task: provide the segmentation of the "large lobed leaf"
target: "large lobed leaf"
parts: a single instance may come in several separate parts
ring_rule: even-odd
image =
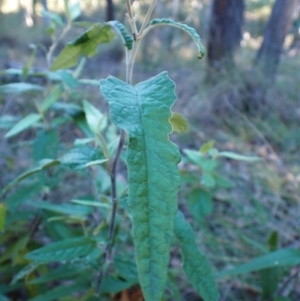
[[[182,212],[178,211],[178,213],[176,214],[174,226],[175,233],[180,243],[181,250],[183,262],[183,266],[184,270],[193,286],[194,286],[203,299],[205,301],[215,301],[219,300],[219,293],[216,287],[209,262],[204,255],[200,253],[198,249],[195,241],[195,237],[193,231],[191,227],[185,219]]]
[[[109,77],[105,80],[100,81],[101,91],[110,105],[111,120],[119,127],[128,132],[129,140],[127,155],[129,190],[128,203],[131,210],[133,226],[132,232],[136,250],[136,257],[139,279],[146,301],[161,300],[165,285],[169,260],[169,251],[174,229],[174,217],[177,211],[177,192],[180,185],[180,181],[177,166],[180,160],[179,149],[169,141],[168,136],[172,130],[169,120],[171,116],[171,108],[177,98],[174,92],[175,84],[168,78],[166,71],[134,86],[128,84],[114,77]]]

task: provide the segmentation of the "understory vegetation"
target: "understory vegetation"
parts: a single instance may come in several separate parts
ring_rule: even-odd
[[[74,2],[65,0],[60,7],[48,0],[49,10],[38,16],[33,27],[24,26],[24,11],[4,12],[6,1],[0,2],[0,114],[0,301],[67,301],[126,300],[241,301],[295,301],[300,299],[300,156],[300,66],[299,45],[293,46],[299,30],[299,13],[294,15],[292,28],[287,35],[275,79],[271,85],[263,86],[264,75],[255,71],[253,66],[274,1],[245,0],[243,35],[234,56],[234,64],[227,68],[223,67],[211,76],[205,52],[210,14],[210,1],[161,2],[149,1],[128,3],[119,1],[114,3],[116,21],[105,22],[105,3],[89,1]]]

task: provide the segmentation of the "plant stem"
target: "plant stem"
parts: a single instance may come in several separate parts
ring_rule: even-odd
[[[109,232],[108,242],[105,248],[104,252],[100,266],[100,271],[97,282],[96,291],[96,296],[99,296],[102,282],[105,270],[104,269],[105,264],[108,260],[110,256],[111,250],[113,243],[114,234],[115,230],[115,222],[118,202],[117,199],[116,178],[117,174],[117,168],[119,160],[125,140],[126,135],[124,130],[122,130],[121,133],[119,142],[116,154],[112,164],[110,179],[111,179],[111,188],[112,206],[112,210],[110,219]]]
[[[96,296],[99,296],[102,282],[105,271],[105,266],[110,257],[112,245],[113,245],[115,230],[115,224],[117,208],[118,204],[117,195],[116,179],[117,175],[117,168],[121,153],[125,142],[126,134],[124,130],[121,130],[120,138],[116,154],[113,161],[110,175],[111,187],[112,209],[109,226],[109,235],[108,242],[105,248],[101,263],[101,268],[98,278],[96,289]],[[126,0],[129,21],[135,40],[133,48],[129,53],[126,49],[126,83],[131,84],[132,82],[133,69],[135,60],[142,36],[142,34],[150,18],[152,12],[157,1],[155,0],[151,3],[140,31],[138,33],[136,25],[136,21],[132,14],[131,5],[130,0]]]
[[[150,19],[152,13],[157,2],[157,0],[153,0],[150,5],[147,12],[144,20],[140,30],[139,33],[140,34],[142,34],[146,27]]]
[[[70,21],[67,24],[67,25],[63,30],[61,34],[55,41],[51,46],[47,54],[47,60],[48,68],[50,68],[52,61],[53,54],[59,44],[64,38],[71,29],[72,27],[72,25]]]

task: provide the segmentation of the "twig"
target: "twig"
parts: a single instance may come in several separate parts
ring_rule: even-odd
[[[67,26],[64,28],[61,34],[50,47],[48,52],[47,55],[47,63],[49,68],[50,68],[52,60],[53,54],[59,44],[64,38],[70,30],[71,30],[72,26],[71,22],[68,22]]]
[[[116,185],[117,167],[122,150],[125,140],[126,135],[124,130],[122,130],[121,133],[119,142],[116,154],[112,164],[111,175],[110,174],[111,184],[112,206],[112,210],[110,219],[109,232],[108,242],[105,248],[104,252],[100,266],[100,271],[97,282],[96,291],[96,296],[99,296],[102,282],[105,270],[104,267],[110,256],[111,250],[113,243],[114,234],[115,230],[115,222],[118,202],[117,201],[117,190]]]

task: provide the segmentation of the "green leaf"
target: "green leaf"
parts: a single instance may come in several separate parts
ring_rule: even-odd
[[[10,299],[9,299],[5,296],[1,294],[0,295],[0,301],[10,301]]]
[[[215,141],[213,140],[211,140],[207,142],[203,145],[202,146],[200,149],[200,152],[204,154],[208,152],[214,147],[215,143]]]
[[[60,161],[59,160],[49,159],[44,159],[40,161],[36,167],[30,169],[22,174],[16,178],[5,187],[2,189],[1,194],[5,194],[10,188],[18,183],[24,179],[36,173],[51,167],[56,165],[60,164]]]
[[[222,277],[242,274],[249,273],[254,271],[258,271],[263,269],[282,266],[292,266],[300,264],[300,250],[289,248],[285,249],[281,249],[277,251],[271,252],[265,255],[255,258],[248,262],[238,266],[232,269],[227,270],[217,273],[217,277]]]
[[[49,290],[45,293],[37,296],[28,300],[29,301],[49,301],[60,300],[64,297],[69,296],[77,292],[80,292],[88,289],[88,286],[82,283],[81,283],[76,282],[71,285],[67,286],[68,285],[64,285],[58,286]]]
[[[92,208],[90,208],[86,206],[69,204],[65,203],[59,204],[52,204],[45,201],[30,201],[25,203],[33,207],[42,209],[57,213],[62,214],[68,215],[74,217],[85,217],[89,214],[92,214],[93,212]]]
[[[58,132],[55,128],[50,130],[42,130],[38,132],[36,137],[33,142],[33,155],[32,155],[35,162],[37,162],[43,159],[44,158],[51,158],[56,157],[59,145],[59,139]],[[51,145],[51,147],[48,146]]]
[[[90,129],[94,134],[96,134],[100,132],[106,127],[107,123],[107,117],[103,114],[94,106],[89,102],[85,100],[83,102],[83,110],[84,110],[87,122]]]
[[[172,26],[180,29],[184,31],[189,34],[196,44],[197,47],[199,52],[198,57],[198,59],[200,59],[204,57],[205,53],[205,48],[202,43],[200,37],[193,27],[192,28],[186,25],[175,21],[170,19],[164,19],[155,19],[151,21],[149,26],[146,30],[152,29],[153,27],[166,25],[168,26]]]
[[[34,113],[28,115],[22,119],[16,124],[6,133],[4,137],[7,138],[9,138],[21,132],[30,127],[36,123],[41,119],[41,115]]]
[[[73,3],[75,4],[70,4],[68,5],[70,17],[72,21],[78,18],[81,14],[80,2],[79,1],[77,2]]]
[[[68,88],[72,90],[72,89],[76,88],[79,84],[79,82],[74,76],[70,70],[58,70],[60,71],[56,71],[56,72],[59,76],[64,85],[68,87]],[[80,63],[79,64],[80,66]]]
[[[0,233],[4,228],[6,216],[7,206],[4,204],[0,203]]]
[[[44,88],[38,85],[27,83],[19,82],[21,83],[12,83],[0,86],[0,95],[3,94],[8,94],[6,95],[13,94],[19,94],[29,92],[40,92],[44,90]]]
[[[0,129],[8,129],[13,127],[16,122],[20,119],[18,116],[6,115],[4,115],[0,117]]]
[[[9,211],[13,211],[21,204],[27,200],[31,198],[32,199],[36,194],[40,192],[43,187],[42,183],[41,183],[37,181],[32,181],[34,182],[27,183],[18,188],[17,190],[12,193],[5,199],[5,203],[6,203],[9,209]]]
[[[148,80],[132,86],[114,77],[109,77],[105,80],[100,80],[101,92],[110,105],[110,114],[113,122],[128,133],[129,139],[127,154],[128,175],[129,183],[128,204],[131,209],[133,228],[133,236],[136,252],[137,269],[144,296],[146,301],[161,300],[166,282],[170,244],[173,237],[174,217],[177,210],[177,192],[180,184],[180,180],[177,165],[180,160],[179,149],[169,141],[168,136],[172,130],[169,120],[171,116],[170,109],[176,99],[174,91],[175,83],[168,78],[166,71]]]
[[[231,152],[223,151],[225,152],[219,152],[218,155],[220,157],[224,157],[235,160],[250,162],[254,162],[261,161],[263,160],[259,157],[252,156],[254,157],[249,156],[245,156],[241,155]]]
[[[82,169],[92,165],[99,164],[101,164],[107,161],[107,159],[104,159],[102,154],[99,149],[95,149],[87,145],[82,146],[71,149],[68,153],[64,155],[59,159],[61,163],[66,165],[73,169]]]
[[[181,250],[183,262],[183,266],[184,270],[188,277],[191,283],[195,288],[203,299],[205,301],[215,301],[219,300],[219,293],[216,287],[209,262],[204,255],[200,253],[197,247],[195,240],[195,236],[192,228],[185,219],[182,212],[178,211],[175,217],[174,223],[174,227],[175,233],[180,243]]]
[[[65,25],[63,20],[60,15],[49,11],[43,10],[42,12],[42,16],[45,17],[49,18],[52,21],[57,25],[61,27],[65,27]]]
[[[189,210],[193,216],[195,220],[201,221],[204,217],[212,213],[213,207],[212,201],[212,197],[210,193],[202,189],[194,189],[189,193],[188,198],[188,202]]]
[[[203,154],[198,151],[188,150],[190,149],[184,149],[184,153],[186,154],[187,158],[190,162],[195,164],[199,166],[203,171],[208,172],[208,173],[213,171],[217,166],[217,161],[213,159],[209,158],[209,159],[204,156]]]
[[[21,279],[27,276],[33,272],[40,264],[41,263],[37,263],[33,262],[26,266],[17,273],[13,278],[10,284],[10,285],[14,285],[15,284]]]
[[[46,274],[27,282],[29,284],[33,284],[48,283],[52,281],[56,281],[64,279],[74,279],[74,277],[81,274],[85,271],[85,269],[79,266],[72,264],[63,264],[62,266],[50,271],[50,272]]]
[[[187,120],[188,119],[185,119],[183,115],[179,113],[173,113],[170,119],[171,125],[172,123],[173,130],[174,132],[181,133],[185,133],[189,131],[189,124]]]
[[[211,173],[204,173],[201,178],[201,184],[204,186],[208,188],[214,188],[216,185],[216,181],[214,177]]]
[[[271,267],[273,268],[269,268],[260,270],[260,281],[262,289],[262,294],[263,300],[267,300],[273,296],[277,290],[278,289],[279,281],[279,268],[277,267]],[[268,240],[268,245],[269,251],[274,251],[278,249],[278,233],[277,231],[273,231],[269,237]]]
[[[134,40],[133,39],[132,35],[129,35],[126,31],[123,24],[117,21],[111,21],[107,23],[109,24],[115,29],[122,39],[124,46],[128,48],[130,50],[132,49]]]
[[[35,262],[49,263],[50,262],[59,262],[71,260],[86,256],[91,252],[97,247],[96,241],[93,240],[87,237],[80,237],[78,238],[66,239],[62,241],[52,243],[39,249],[33,251],[26,254],[25,257],[26,259],[31,260]]]
[[[106,24],[96,23],[87,30],[76,39],[68,44],[67,45],[58,56],[53,63],[51,67],[51,70],[67,69],[68,68],[76,65],[78,60],[82,56],[86,56],[91,57],[96,54],[97,49],[98,45],[102,43],[108,43],[113,39],[114,35],[110,26]]]
[[[34,45],[30,45],[32,49],[32,52],[29,58],[25,64],[23,68],[22,73],[23,77],[25,77],[29,74],[28,73],[32,66],[35,58],[37,47]]]
[[[64,91],[63,86],[64,85],[60,84],[52,89],[51,93],[45,98],[40,107],[40,108],[42,112],[46,112],[50,107],[62,97]]]

